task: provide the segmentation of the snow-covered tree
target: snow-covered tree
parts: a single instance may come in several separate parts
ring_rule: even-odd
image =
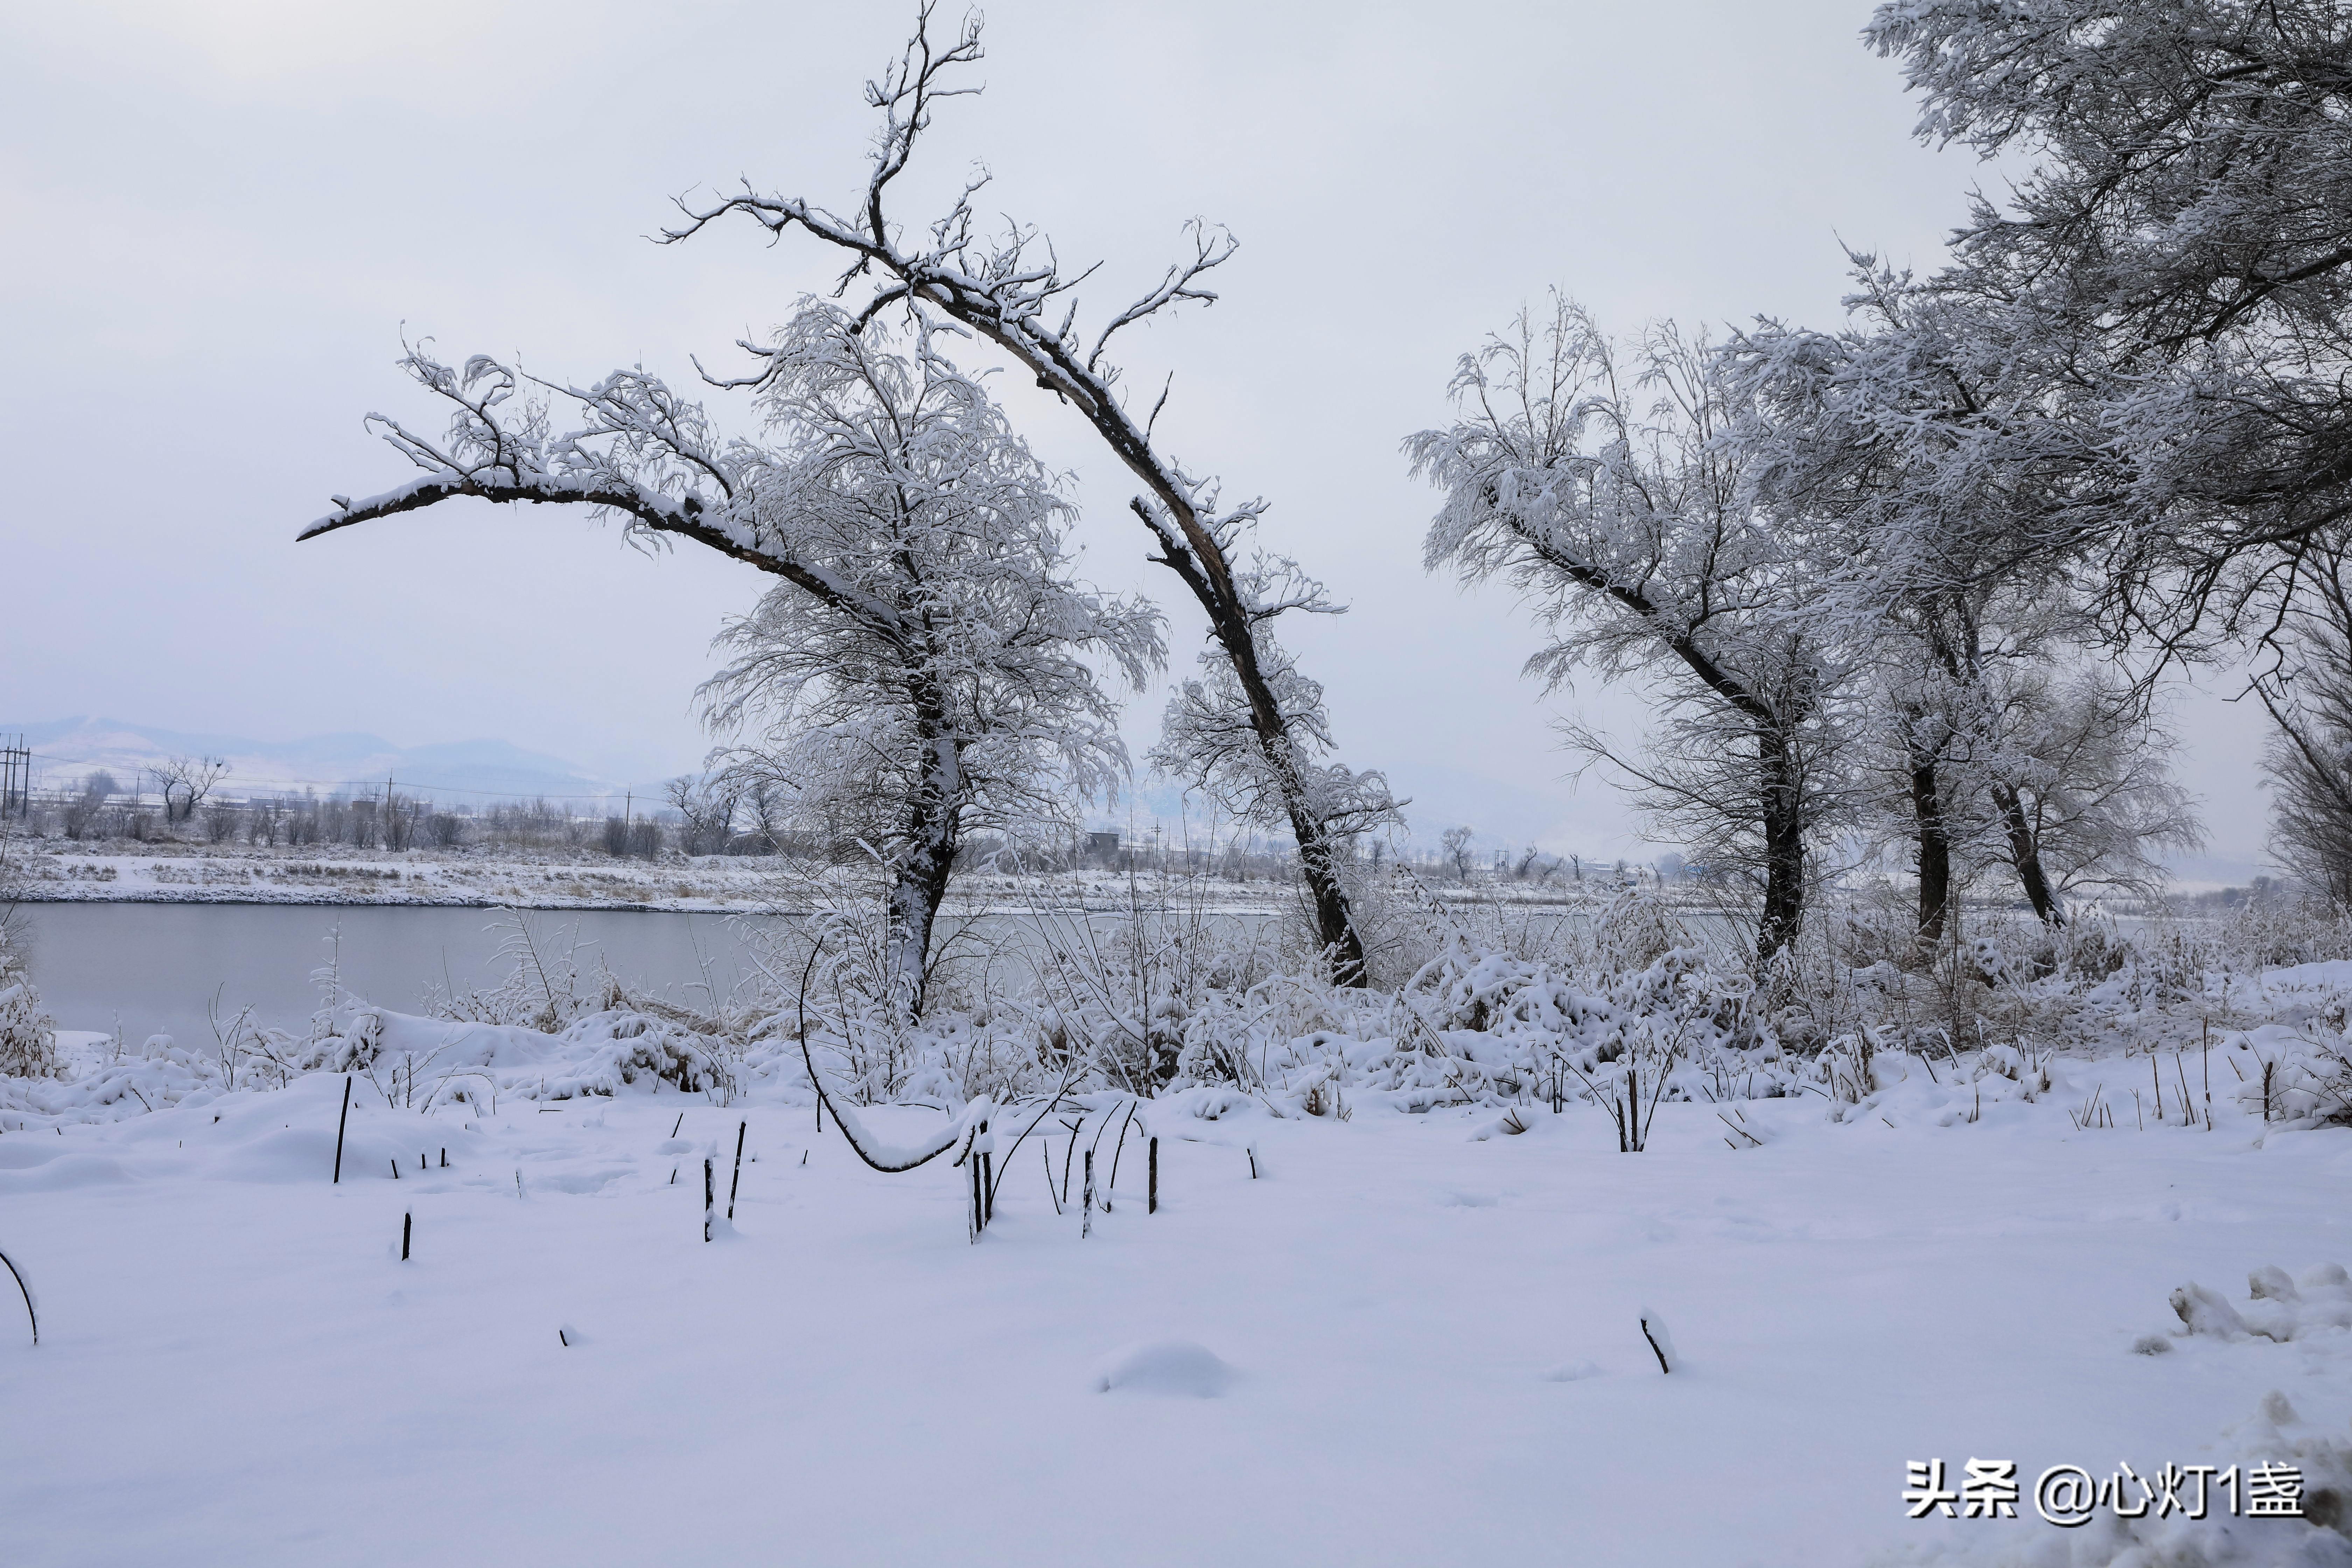
[[[854,316],[859,326],[895,306],[955,323],[993,344],[1084,419],[1142,488],[1129,504],[1151,538],[1152,560],[1174,571],[1206,613],[1211,644],[1202,678],[1179,689],[1158,757],[1294,836],[1319,937],[1340,977],[1364,984],[1364,953],[1344,879],[1355,834],[1394,813],[1381,777],[1318,760],[1331,749],[1321,690],[1273,639],[1270,623],[1289,611],[1329,613],[1337,609],[1291,562],[1255,557],[1251,542],[1266,503],[1256,499],[1227,507],[1217,481],[1195,474],[1155,443],[1154,426],[1170,392],[1164,383],[1148,413],[1129,404],[1108,351],[1118,332],[1182,304],[1214,300],[1203,279],[1233,255],[1236,243],[1223,230],[1194,225],[1192,253],[1088,336],[1079,330],[1076,290],[1094,269],[1066,275],[1050,244],[1024,225],[988,237],[972,205],[987,176],[972,179],[943,216],[922,226],[903,226],[887,215],[891,186],[907,169],[940,100],[980,90],[953,84],[982,58],[980,18],[971,15],[951,39],[932,37],[933,3],[924,0],[907,49],[866,92],[882,120],[865,191],[851,212],[839,215],[802,197],[745,190],[721,201],[682,204],[688,221],[666,234],[677,242],[729,216],[745,216],[779,237],[795,228],[840,251],[848,265],[840,285],[870,284]]]
[[[1072,580],[1063,538],[1070,507],[976,381],[954,369],[918,326],[909,355],[894,354],[886,331],[812,302],[768,345],[754,397],[769,434],[761,441],[721,437],[702,409],[640,370],[617,372],[583,392],[540,384],[547,396],[518,400],[518,373],[478,355],[459,373],[413,349],[405,368],[456,409],[447,436],[435,440],[380,415],[369,421],[424,472],[403,487],[340,509],[303,531],[303,538],[457,497],[593,505],[642,536],[685,536],[783,580],[719,639],[732,658],[703,691],[713,724],[743,736],[730,775],[747,795],[762,783],[789,784],[783,813],[806,824],[853,805],[866,850],[887,875],[886,986],[907,1013],[922,1005],[934,921],[963,834],[976,820],[1001,821],[1051,792],[1108,790],[1126,767],[1114,703],[1097,683],[1090,655],[1137,682],[1162,658],[1158,613],[1145,603],[1095,595]],[[551,416],[560,404],[577,419],[559,435]]]
[[[2046,888],[2053,910],[2037,912],[2054,924],[2063,921],[2063,895],[2103,888],[2147,891],[2164,879],[2163,852],[2197,847],[2205,837],[2189,798],[2172,778],[2168,761],[2175,744],[2155,721],[2141,691],[2088,664],[2066,670],[2041,663],[2011,670],[2001,691],[2002,708],[1990,729],[1996,742],[1985,762],[1983,795],[1994,806],[1976,837],[2026,883],[2025,868]]]
[[[1923,289],[1857,255],[1852,326],[1830,334],[1765,321],[1732,340],[1722,365],[1752,412],[1736,436],[1754,495],[1779,531],[1811,553],[1814,616],[1845,638],[1857,668],[1870,671],[1882,774],[1895,777],[1916,859],[1921,936],[1939,938],[1955,879],[1988,864],[2007,863],[2039,919],[2061,923],[2067,885],[2146,881],[2156,870],[2155,852],[2195,837],[2195,825],[2165,773],[2146,685],[2099,677],[2090,668],[2098,628],[2074,575],[2090,552],[2043,530],[2070,469],[2015,437],[2038,420],[2045,388],[1979,308]]]
[[[2352,517],[2352,13],[2336,0],[1901,0],[1880,6],[1864,36],[1881,53],[1899,58],[1920,100],[1919,136],[2029,160],[2004,204],[1980,196],[1934,290],[1969,304],[2007,356],[2011,379],[2039,383],[2038,394],[1979,437],[2022,468],[2042,464],[2035,517],[2053,542],[2096,559],[2109,629],[2148,633],[2191,658],[2276,625],[2276,607],[2304,589],[2307,551]]]
[[[1654,327],[1625,354],[1573,303],[1557,297],[1548,321],[1522,314],[1514,331],[1461,360],[1451,388],[1462,415],[1451,427],[1423,431],[1406,442],[1414,467],[1446,496],[1424,543],[1425,565],[1454,568],[1467,582],[1503,576],[1524,592],[1551,638],[1527,668],[1555,689],[1585,668],[1606,679],[1641,677],[1660,695],[1655,724],[1638,755],[1580,726],[1569,730],[1571,744],[1614,765],[1654,820],[1713,868],[1748,873],[1762,892],[1758,958],[1766,963],[1799,932],[1809,877],[1809,853],[1839,808],[1843,725],[1836,706],[1842,649],[1805,614],[1806,562],[1752,510],[1738,448],[1724,439],[1740,417],[1706,347],[1667,326]]]
[[[2323,896],[2338,911],[2352,910],[2352,569],[2339,551],[2317,561],[2310,574],[2312,589],[2300,598],[2280,629],[2292,652],[2288,670],[2255,686],[2276,727],[2263,759],[2273,796],[2272,850],[2284,868],[2305,887]]]

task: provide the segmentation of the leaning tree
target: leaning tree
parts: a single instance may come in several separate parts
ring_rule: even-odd
[[[965,831],[1032,810],[1044,796],[1105,790],[1126,768],[1116,705],[1097,684],[1089,654],[1139,683],[1162,657],[1158,614],[1148,603],[1103,597],[1072,582],[1062,537],[1071,509],[980,385],[938,355],[919,326],[911,358],[890,353],[887,333],[812,303],[766,346],[770,363],[756,400],[767,434],[762,441],[721,437],[700,407],[640,370],[618,371],[584,391],[540,383],[544,398],[518,398],[518,373],[482,355],[457,371],[413,348],[404,368],[455,409],[446,436],[436,439],[379,415],[369,421],[423,472],[403,486],[339,509],[303,531],[302,539],[456,499],[590,505],[647,534],[689,538],[782,579],[760,605],[720,636],[732,659],[704,690],[709,716],[766,751],[756,782],[790,779],[793,812],[818,819],[854,798],[887,883],[879,987],[903,1016],[922,1007],[935,920]],[[557,434],[550,403],[576,409],[576,424]]]
[[[1739,416],[1707,349],[1662,324],[1635,343],[1629,363],[1580,308],[1556,296],[1551,319],[1539,324],[1523,311],[1515,331],[1461,358],[1451,387],[1460,414],[1450,426],[1422,431],[1405,443],[1414,468],[1444,493],[1423,547],[1427,568],[1453,567],[1465,582],[1501,577],[1521,588],[1551,637],[1527,667],[1556,689],[1580,669],[1648,679],[1663,698],[1657,722],[1639,756],[1580,726],[1568,731],[1572,747],[1614,765],[1650,816],[1714,866],[1749,876],[1761,892],[1757,961],[1765,965],[1800,932],[1811,850],[1842,803],[1842,649],[1834,628],[1808,615],[1810,583],[1801,552],[1767,528],[1751,503],[1738,447],[1724,438]]]
[[[1287,826],[1295,838],[1318,932],[1337,976],[1357,985],[1369,981],[1346,880],[1355,835],[1394,812],[1382,778],[1318,760],[1331,749],[1320,689],[1272,638],[1268,624],[1289,611],[1334,612],[1321,587],[1286,559],[1259,556],[1250,546],[1264,500],[1225,506],[1216,480],[1193,474],[1155,443],[1155,424],[1169,397],[1165,383],[1147,414],[1128,403],[1108,349],[1121,331],[1187,303],[1214,300],[1203,279],[1234,254],[1235,241],[1223,229],[1194,224],[1192,255],[1170,268],[1158,285],[1108,316],[1089,341],[1079,330],[1076,290],[1095,268],[1067,275],[1035,228],[1015,224],[999,236],[984,235],[972,204],[988,177],[974,178],[942,216],[918,229],[893,221],[885,206],[893,184],[907,169],[940,100],[981,90],[955,84],[957,71],[982,59],[980,17],[969,16],[950,42],[931,37],[935,5],[926,0],[904,52],[866,92],[882,120],[864,194],[853,211],[840,215],[806,199],[752,189],[706,204],[680,201],[687,220],[663,237],[682,242],[717,220],[740,214],[778,237],[798,229],[846,258],[835,297],[864,288],[852,319],[861,326],[896,306],[954,322],[992,343],[1083,418],[1141,487],[1129,506],[1150,534],[1154,562],[1174,571],[1205,612],[1212,646],[1202,679],[1184,684],[1171,705],[1170,734],[1154,757],[1256,818]],[[755,385],[774,372],[766,365],[743,380]]]

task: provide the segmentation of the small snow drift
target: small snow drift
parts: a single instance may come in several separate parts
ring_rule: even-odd
[[[1549,1369],[1540,1374],[1542,1381],[1558,1382],[1583,1381],[1602,1375],[1602,1369],[1591,1360],[1572,1360]]]
[[[1468,1135],[1469,1142],[1486,1142],[1499,1138],[1521,1135],[1549,1124],[1550,1119],[1522,1107],[1512,1106],[1499,1116],[1479,1123]]]
[[[2219,1294],[2191,1280],[2170,1292],[2170,1303],[2186,1333],[2233,1341],[2255,1334],[2283,1343],[2326,1331],[2352,1330],[2352,1279],[2339,1264],[2322,1264],[2306,1270],[2297,1281],[2274,1265],[2256,1268],[2249,1274],[2249,1300],[2242,1308],[2234,1306]]]
[[[1172,1397],[1214,1398],[1223,1394],[1238,1375],[1234,1369],[1200,1343],[1181,1340],[1162,1340],[1126,1347],[1108,1358],[1095,1375],[1094,1385],[1097,1393],[1118,1391]]]

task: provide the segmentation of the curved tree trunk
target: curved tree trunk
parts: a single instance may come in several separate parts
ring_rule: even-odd
[[[1228,577],[1222,596],[1201,583],[1200,574],[1171,561],[1211,615],[1213,635],[1225,652],[1249,707],[1252,730],[1261,752],[1276,779],[1298,848],[1302,874],[1308,887],[1316,918],[1318,942],[1329,958],[1335,981],[1360,988],[1370,984],[1366,955],[1339,874],[1339,861],[1347,849],[1314,807],[1291,736],[1261,667],[1253,629]]]
[[[2054,928],[2065,925],[2065,917],[2039,858],[2038,843],[2026,816],[2021,796],[2013,785],[1997,782],[1990,790],[2001,816],[2011,860],[2034,914],[2045,924]]]
[[[2065,919],[2040,860],[2037,838],[2026,817],[2021,795],[2013,784],[1997,781],[1989,789],[2000,814],[2011,860],[2035,916],[2048,926],[2063,926]],[[1928,630],[1932,649],[1948,675],[1979,698],[1979,710],[1988,711],[1994,707],[1984,679],[1975,614],[1965,598],[1956,598],[1930,621]],[[1944,615],[1950,615],[1952,626],[1945,625]]]

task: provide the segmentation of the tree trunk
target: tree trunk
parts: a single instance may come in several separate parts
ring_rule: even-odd
[[[1213,635],[1226,654],[1248,706],[1253,733],[1274,777],[1298,847],[1301,868],[1315,910],[1318,942],[1329,957],[1334,979],[1340,984],[1360,987],[1370,985],[1365,952],[1339,870],[1345,847],[1313,805],[1293,740],[1259,661],[1254,628],[1233,585],[1228,566],[1219,552],[1206,573],[1171,550],[1157,559],[1179,572],[1209,614]],[[1204,536],[1196,542],[1214,547]]]
[[[908,805],[905,846],[894,868],[887,900],[886,979],[893,1003],[908,1020],[919,1017],[926,998],[930,936],[952,871],[960,834],[960,815],[964,791],[959,748],[927,724],[919,784]]]
[[[1326,826],[1307,812],[1303,787],[1285,791],[1294,830],[1298,841],[1301,868],[1315,906],[1318,942],[1330,956],[1334,981],[1345,985],[1362,987],[1370,984],[1365,953],[1339,872],[1338,862],[1346,847],[1335,843]],[[1288,751],[1286,736],[1282,748]]]
[[[2064,919],[2040,860],[2037,839],[2026,817],[2020,795],[2012,784],[1995,781],[1990,791],[2000,814],[2011,857],[2035,915],[2048,926],[2063,926]],[[1965,598],[1957,598],[1947,607],[1957,629],[1948,628],[1940,617],[1930,622],[1928,632],[1931,648],[1949,677],[1979,699],[1980,713],[1994,708],[1984,679],[1974,613]]]
[[[1997,782],[1991,791],[2001,816],[2011,858],[2034,914],[2044,923],[2053,928],[2064,926],[2065,919],[2039,858],[2038,843],[2026,818],[2021,796],[2013,785]]]
[[[1804,889],[1804,853],[1801,791],[1790,740],[1775,726],[1758,730],[1761,817],[1765,842],[1766,884],[1758,939],[1758,963],[1759,971],[1797,937],[1801,922]]]
[[[1944,812],[1935,752],[1918,743],[1916,732],[1916,714],[1906,733],[1916,826],[1918,893],[1917,935],[1923,946],[1940,942],[1945,930],[1950,885],[1950,844]]]

